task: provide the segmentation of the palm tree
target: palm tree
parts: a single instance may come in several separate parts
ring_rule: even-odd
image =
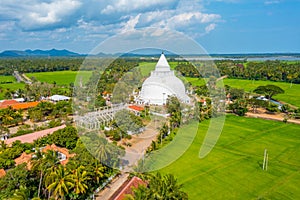
[[[86,184],[89,179],[90,181],[90,177],[88,175],[87,171],[85,171],[85,167],[83,166],[81,166],[74,170],[74,175],[73,173],[72,177],[74,180],[74,192],[77,194],[83,194],[85,193],[87,188],[88,188],[87,184]]]
[[[50,174],[49,175],[46,180],[47,188],[52,195],[55,199],[65,199],[65,196],[70,193],[69,192],[75,185],[75,181],[72,174],[69,174],[65,167],[61,165],[59,165],[57,169]]]
[[[36,155],[36,158],[33,158],[32,161],[32,169],[35,170],[39,171],[40,175],[39,185],[38,190],[38,197],[40,197],[40,193],[43,179],[43,176],[48,172],[54,169],[57,165],[59,161],[56,151],[49,150],[45,153],[43,153],[39,151],[38,152]]]
[[[14,196],[9,199],[11,200],[25,200],[29,198],[29,191],[26,187],[22,186],[19,186],[21,187],[17,190],[15,192],[13,195]]]
[[[94,178],[97,184],[99,184],[101,179],[104,177],[105,177],[105,167],[102,165],[101,164],[99,165],[97,161],[95,168],[94,169]]]
[[[112,152],[110,146],[112,146],[108,143],[107,139],[98,137],[96,141],[95,142],[95,154],[98,159],[102,162],[104,162],[108,160]]]
[[[163,176],[159,173],[157,173],[157,174],[146,177],[148,184],[147,186],[141,185],[136,189],[133,190],[134,195],[133,193],[132,197],[128,197],[127,200],[132,199],[136,200],[147,199],[168,200],[179,199],[183,200],[187,200],[188,198],[187,194],[185,192],[181,191],[182,185],[178,184],[178,183],[174,176],[170,174]]]

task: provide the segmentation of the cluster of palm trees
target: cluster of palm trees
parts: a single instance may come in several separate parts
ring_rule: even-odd
[[[23,120],[23,116],[21,111],[13,109],[10,107],[4,109],[0,109],[0,120],[2,125],[10,125],[17,124]]]
[[[179,184],[177,180],[174,176],[170,174],[162,175],[159,173],[156,174],[154,174],[146,175],[144,178],[147,185],[141,185],[137,188],[133,190],[133,195],[129,195],[124,199],[129,200],[143,200],[147,199],[158,200],[187,200],[188,198],[188,194],[181,190],[183,185]]]
[[[37,152],[31,161],[31,172],[36,176],[38,184],[37,199],[82,199],[82,196],[87,194],[87,192],[90,192],[89,187],[89,183],[92,182],[99,185],[105,176],[105,167],[100,164],[95,164],[92,169],[88,169],[84,166],[74,161],[70,161],[67,165],[62,165],[59,161],[56,151],[49,150],[45,153]],[[20,189],[16,191],[12,199],[20,199],[20,197],[26,196],[26,199],[29,198],[28,194],[24,188],[20,187]]]

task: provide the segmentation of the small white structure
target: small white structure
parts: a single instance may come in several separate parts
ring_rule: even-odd
[[[62,101],[67,101],[71,98],[63,95],[54,95],[49,97],[50,100],[55,102]]]
[[[17,102],[21,103],[25,102],[25,99],[23,98],[16,98],[13,100],[19,101]]]
[[[151,72],[151,76],[146,79],[143,84],[139,97],[137,98],[137,102],[142,104],[161,105],[166,104],[167,97],[174,95],[181,101],[185,103],[189,103],[191,99],[187,96],[184,84],[180,79],[175,76],[174,71],[170,70],[170,67],[164,54],[162,53],[156,65],[155,70]]]

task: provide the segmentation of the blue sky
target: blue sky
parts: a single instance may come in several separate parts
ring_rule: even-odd
[[[51,49],[66,49],[81,53],[88,53],[101,42],[117,34],[149,27],[167,28],[178,31],[193,39],[203,46],[209,53],[254,53],[277,52],[300,52],[300,0],[202,0],[196,1],[188,0],[72,0],[1,0],[0,7],[0,50]]]

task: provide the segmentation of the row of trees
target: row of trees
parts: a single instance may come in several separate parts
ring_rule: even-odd
[[[0,75],[10,75],[16,70],[22,73],[42,72],[55,71],[71,70],[75,71],[79,70],[80,67],[84,59],[85,58],[30,58],[3,58],[1,59],[0,60]]]
[[[227,75],[230,78],[234,78],[256,80],[264,80],[279,81],[296,83],[300,83],[300,62],[290,62],[275,60],[277,61],[265,61],[257,62],[253,61],[227,60],[217,60],[213,62],[215,63],[219,71],[221,76]],[[202,77],[202,74],[198,73],[202,71],[202,66],[206,65],[204,61],[196,63],[196,67],[189,63],[180,63],[174,68],[178,71],[184,76],[189,77]]]
[[[226,60],[227,61],[215,61],[216,64],[219,70],[221,75],[228,75],[229,78],[238,78],[256,80],[261,80],[282,81],[287,82],[300,83],[300,62],[295,62],[277,61],[279,60],[273,61],[256,62],[252,61],[247,62]]]

